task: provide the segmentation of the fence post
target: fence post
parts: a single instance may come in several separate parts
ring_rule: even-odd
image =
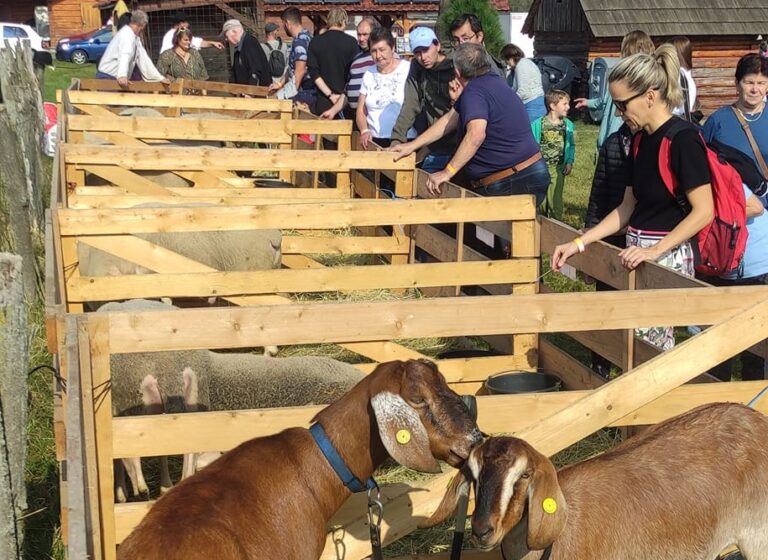
[[[0,558],[22,560],[23,522],[18,521],[27,506],[24,472],[26,451],[27,397],[28,393],[27,376],[28,364],[27,311],[24,299],[22,277],[22,260],[19,256],[0,252]]]

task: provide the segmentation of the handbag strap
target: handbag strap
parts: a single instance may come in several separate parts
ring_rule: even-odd
[[[746,135],[755,156],[755,158],[760,168],[764,178],[768,178],[768,167],[757,145],[748,123],[740,111],[734,104],[731,107],[736,117],[740,123]]]

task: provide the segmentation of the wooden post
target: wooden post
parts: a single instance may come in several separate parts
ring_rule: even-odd
[[[24,473],[26,454],[27,400],[28,394],[27,378],[28,362],[27,327],[27,313],[22,286],[22,259],[15,255],[0,253],[0,559],[22,559],[23,525],[19,520],[27,506]]]
[[[41,144],[43,116],[42,101],[34,73],[31,50],[28,44],[22,42],[15,49],[6,41],[6,48],[0,49],[0,149],[0,215],[5,216],[0,223],[0,250],[7,249],[22,256],[24,288],[25,296],[30,300],[43,293],[38,287],[42,282],[42,274],[37,264],[35,245],[42,241],[42,228],[44,224],[44,213],[42,191]]]

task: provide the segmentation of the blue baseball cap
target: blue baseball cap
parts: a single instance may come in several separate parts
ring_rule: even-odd
[[[409,36],[410,49],[412,53],[419,48],[429,48],[434,43],[438,41],[437,37],[432,29],[428,27],[420,26],[410,31]]]

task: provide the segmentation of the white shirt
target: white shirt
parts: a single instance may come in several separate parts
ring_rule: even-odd
[[[157,70],[138,37],[129,24],[125,26],[115,34],[107,47],[97,68],[101,72],[119,78],[123,77],[130,78],[135,68],[138,67],[143,79],[150,82],[165,80],[164,76]]]
[[[400,60],[395,70],[387,74],[381,74],[375,65],[364,72],[359,95],[365,95],[365,107],[367,111],[367,125],[374,138],[390,138],[404,101],[405,85],[409,74],[410,62],[405,60]],[[408,138],[414,138],[416,134],[413,128],[408,131]]]
[[[681,68],[680,70],[688,84],[689,100],[689,110],[693,113],[697,94],[697,89],[696,84],[692,76],[692,71]],[[685,117],[685,113],[684,106],[682,105],[673,110],[673,114],[677,116]]]
[[[164,36],[162,42],[160,50],[160,55],[164,52],[173,48],[173,41],[174,35],[178,29],[172,27]],[[198,37],[193,37],[191,43],[191,47],[196,49],[200,49],[204,38]]]

